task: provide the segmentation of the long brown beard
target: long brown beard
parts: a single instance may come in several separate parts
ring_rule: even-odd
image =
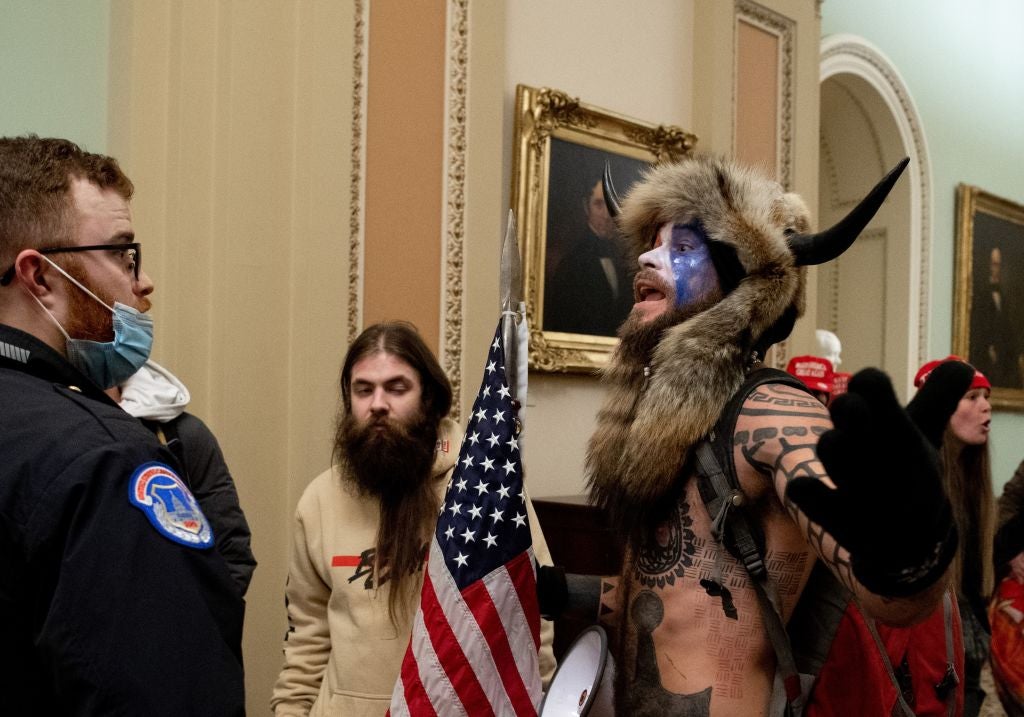
[[[440,500],[431,476],[437,433],[437,422],[420,413],[407,424],[388,419],[378,420],[362,425],[349,413],[339,419],[335,442],[335,456],[341,467],[342,480],[355,487],[360,494],[376,497],[381,508],[375,544],[375,572],[377,586],[390,582],[388,603],[390,619],[396,625],[410,614],[413,603],[408,594],[417,581],[409,579],[422,568],[425,548],[436,520]]]

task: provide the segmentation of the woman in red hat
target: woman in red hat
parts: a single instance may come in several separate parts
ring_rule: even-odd
[[[980,673],[989,651],[988,601],[993,591],[992,553],[995,518],[995,502],[992,485],[988,440],[991,423],[990,382],[980,371],[975,370],[974,379],[949,421],[940,453],[943,466],[944,481],[960,536],[960,547],[952,565],[952,583],[956,588],[963,627],[965,655],[965,702],[964,717],[977,717],[986,694],[980,685]],[[939,364],[945,361],[963,361],[959,357],[950,356],[945,359],[928,362],[920,368],[915,378],[915,387],[920,387]]]

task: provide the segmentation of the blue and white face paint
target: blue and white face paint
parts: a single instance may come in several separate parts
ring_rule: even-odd
[[[639,257],[640,271],[635,282],[637,302],[635,308],[641,315],[644,322],[662,314],[670,308],[683,309],[702,302],[720,292],[719,278],[711,257],[706,237],[697,223],[680,224],[668,222],[660,227],[654,241],[653,247]]]

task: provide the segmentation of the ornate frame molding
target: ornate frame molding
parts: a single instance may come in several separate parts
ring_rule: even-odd
[[[354,0],[353,37],[353,64],[350,169],[349,264],[348,305],[348,340],[351,344],[361,331],[362,303],[362,279],[364,271],[363,232],[364,185],[365,135],[365,112],[366,64],[364,60],[366,53],[366,22],[368,10],[368,0]]]
[[[796,22],[751,0],[735,0],[735,17],[736,23],[743,20],[778,37],[780,41],[780,82],[779,113],[777,125],[778,131],[778,180],[787,190],[791,190],[793,185],[794,141],[794,122],[793,117]],[[734,23],[734,34],[737,27]],[[738,44],[734,40],[734,48]],[[736,105],[734,97],[733,108]]]
[[[658,125],[633,119],[584,103],[560,90],[519,85],[516,89],[512,204],[517,218],[519,245],[524,254],[524,292],[530,324],[529,366],[532,371],[592,374],[606,364],[618,341],[615,337],[549,331],[543,327],[543,294],[551,139],[558,139],[612,154],[617,154],[650,163],[680,159],[691,153],[697,141],[697,136],[674,125]]]
[[[734,4],[733,47],[738,48],[738,28],[740,20],[777,37],[779,41],[779,105],[777,121],[777,155],[776,178],[789,191],[793,186],[793,171],[795,151],[794,134],[794,108],[796,21],[751,0],[736,0]],[[789,338],[775,344],[762,359],[767,364],[783,370],[786,366],[789,350]],[[732,105],[735,111],[736,99],[734,95]],[[737,123],[734,118],[733,129],[735,134]],[[734,92],[737,82],[735,77],[733,82]],[[734,134],[733,143],[734,148],[737,140]],[[739,65],[734,57],[734,67]]]
[[[854,35],[841,34],[823,38],[821,45],[820,83],[838,74],[850,74],[868,83],[886,104],[897,126],[904,150],[910,156],[912,170],[906,174],[912,185],[910,194],[911,214],[911,267],[910,286],[917,286],[917,304],[911,303],[911,322],[917,322],[917,333],[911,335],[907,354],[913,358],[906,368],[905,382],[910,385],[915,368],[925,361],[927,350],[930,285],[929,267],[932,238],[932,190],[929,153],[919,114],[907,87],[892,62],[877,48],[862,38]]]
[[[458,421],[461,396],[461,369],[464,297],[463,291],[464,277],[465,211],[467,135],[467,99],[469,52],[468,44],[469,26],[469,0],[449,0],[448,4],[446,101],[445,198],[442,214],[445,237],[443,248],[443,271],[440,314],[441,324],[441,364],[451,383],[453,392],[451,416]]]

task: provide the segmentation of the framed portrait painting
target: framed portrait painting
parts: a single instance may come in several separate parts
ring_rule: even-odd
[[[616,190],[622,196],[652,163],[681,158],[691,152],[697,138],[677,127],[641,122],[590,106],[555,89],[517,86],[515,132],[516,141],[512,193],[513,208],[518,219],[519,243],[524,252],[524,289],[531,330],[529,360],[531,369],[553,372],[591,372],[605,364],[617,341],[615,331],[631,310],[636,257],[619,234],[605,206],[601,185],[606,163],[610,168]]]
[[[965,358],[988,377],[993,387],[991,399],[993,407],[1012,410],[1024,410],[1024,206],[962,183],[957,189],[957,207],[958,219],[956,236],[953,347],[954,353]]]

